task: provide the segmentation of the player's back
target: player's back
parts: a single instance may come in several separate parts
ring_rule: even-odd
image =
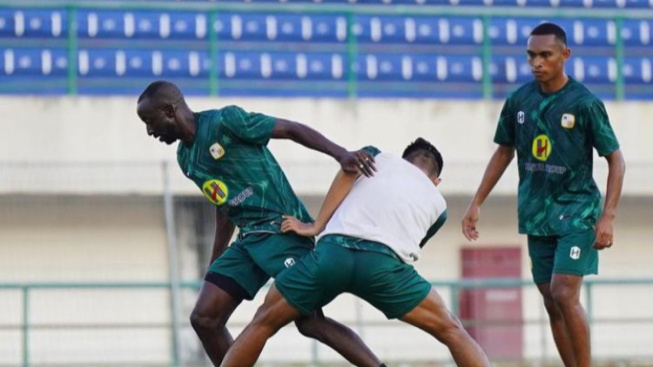
[[[348,195],[336,211],[322,234],[341,234],[382,243],[388,246],[407,262],[417,260],[420,249],[419,245],[429,229],[446,209],[446,202],[433,182],[417,167],[393,153],[380,153],[375,158],[377,171],[374,177],[369,178],[362,176],[356,181]]]

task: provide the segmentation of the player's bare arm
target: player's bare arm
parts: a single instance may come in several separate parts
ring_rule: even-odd
[[[317,131],[303,124],[282,119],[276,118],[275,127],[272,134],[272,138],[281,139],[288,139],[298,143],[306,147],[326,154],[332,157],[338,161],[344,171],[351,173],[361,173],[368,177],[372,176],[375,169],[373,155],[361,150],[354,152],[350,152],[326,138],[326,137]]]
[[[211,258],[209,264],[212,264],[225,250],[229,242],[232,237],[235,230],[235,226],[231,220],[218,209],[216,207],[216,226],[215,235]]]
[[[351,174],[344,171],[340,170],[334,179],[331,185],[320,210],[314,223],[304,223],[293,217],[289,216],[283,216],[284,220],[281,227],[282,232],[295,232],[300,235],[309,237],[314,236],[322,232],[336,210],[348,194],[353,186],[354,183],[359,176],[358,174]]]
[[[607,182],[606,198],[603,211],[596,226],[596,238],[594,247],[600,250],[611,247],[613,243],[613,226],[618,204],[621,194],[626,167],[622,152],[619,149],[605,157],[608,163],[609,171]]]
[[[462,231],[467,240],[476,240],[479,236],[476,226],[479,218],[480,207],[497,183],[514,157],[515,155],[515,146],[509,146],[499,145],[490,160],[483,176],[482,181],[475,195],[469,205],[462,219]]]

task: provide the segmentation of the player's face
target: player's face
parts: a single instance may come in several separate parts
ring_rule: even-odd
[[[527,47],[528,61],[535,80],[541,83],[546,83],[560,76],[564,71],[564,62],[569,58],[570,50],[552,35],[534,35],[529,37]]]
[[[139,103],[137,109],[137,113],[141,120],[145,123],[147,134],[160,141],[169,145],[179,139],[178,126],[176,119],[176,110],[174,106],[170,105],[157,106],[151,101],[146,99]]]

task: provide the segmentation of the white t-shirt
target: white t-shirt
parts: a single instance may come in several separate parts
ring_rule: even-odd
[[[437,220],[446,218],[446,203],[443,197],[432,181],[420,169],[397,155],[390,153],[380,153],[375,158],[376,172],[374,177],[369,178],[362,176],[355,182],[349,194],[335,212],[320,237],[331,234],[339,234],[382,243],[388,246],[405,262],[415,261],[419,258],[420,244]]]

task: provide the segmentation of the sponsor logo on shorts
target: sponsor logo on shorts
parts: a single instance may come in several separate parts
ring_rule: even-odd
[[[552,150],[551,143],[547,135],[542,134],[538,136],[533,140],[532,149],[532,155],[538,160],[543,162],[547,160],[550,155]]]
[[[295,261],[294,258],[288,258],[284,261],[284,265],[287,269],[288,268],[292,266],[295,265]]]
[[[226,201],[228,197],[228,189],[225,183],[221,181],[216,179],[205,181],[202,187],[202,191],[204,195],[209,201],[215,205],[223,205]]]
[[[525,113],[523,111],[519,111],[517,114],[517,121],[519,124],[523,124],[525,121]]]
[[[224,148],[218,143],[213,143],[215,144],[211,145],[209,149],[210,153],[214,160],[217,160],[224,156],[225,152]]]
[[[566,129],[572,129],[575,125],[575,115],[566,113],[562,115],[561,122],[561,126]]]
[[[570,253],[570,258],[577,260],[579,259],[581,254],[581,250],[579,247],[575,246],[571,248]]]

